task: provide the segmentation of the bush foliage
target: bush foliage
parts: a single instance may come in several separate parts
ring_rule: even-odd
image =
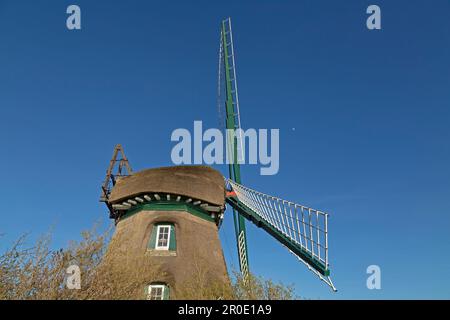
[[[104,233],[99,233],[94,230],[82,232],[82,240],[78,242],[71,242],[66,249],[51,250],[51,235],[45,235],[30,247],[25,246],[27,237],[23,236],[0,256],[0,299],[62,299],[66,300],[77,299],[146,299],[144,287],[148,284],[159,278],[163,272],[160,266],[151,264],[145,259],[145,255],[140,258],[130,258],[127,253],[110,249],[115,247],[115,242],[110,240],[111,231]],[[293,286],[284,286],[251,274],[245,282],[238,272],[233,272],[232,280],[228,283],[211,282],[208,272],[207,263],[198,259],[194,262],[196,272],[171,295],[172,299],[193,299],[197,300],[212,299],[237,299],[241,300],[252,299],[264,300],[295,299]],[[77,290],[67,288],[67,268],[71,265],[77,265],[81,272],[81,288]]]

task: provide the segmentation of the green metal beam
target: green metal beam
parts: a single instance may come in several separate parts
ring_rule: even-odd
[[[226,128],[228,129],[228,133],[236,129],[234,109],[234,103],[236,103],[233,98],[232,88],[232,81],[230,73],[231,68],[230,65],[229,60],[231,56],[229,51],[226,34],[226,20],[224,20],[221,27],[222,35],[223,58],[224,62],[225,76],[226,104]],[[229,135],[228,140],[231,144],[233,160],[231,164],[229,164],[229,175],[232,180],[240,184],[241,184],[241,179],[240,166],[238,162],[237,147],[237,139],[236,135]],[[239,253],[239,236],[243,231],[244,247],[246,257],[247,269],[248,271],[248,252],[246,236],[246,232],[245,219],[235,210],[233,210],[233,217],[235,228],[237,245]],[[245,266],[240,265],[242,271]],[[241,256],[239,260],[241,262]]]

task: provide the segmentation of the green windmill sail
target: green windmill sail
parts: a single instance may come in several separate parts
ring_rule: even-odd
[[[227,152],[229,167],[229,178],[225,181],[227,188],[226,202],[232,208],[240,268],[244,280],[248,278],[249,269],[246,224],[247,220],[251,222],[268,233],[285,247],[313,273],[330,287],[333,291],[337,291],[330,276],[328,247],[328,213],[276,197],[259,192],[242,185],[240,164],[244,157],[242,134],[240,118],[239,103],[231,21],[229,17],[221,22],[221,32],[219,56],[219,83],[218,87],[219,105],[219,114],[225,110],[221,120],[227,130]],[[223,94],[225,101],[220,101]]]
[[[231,19],[229,18],[221,22],[221,38],[219,60],[219,87],[221,82],[221,75],[220,71],[223,70],[225,86],[225,108],[226,112],[225,125],[227,132],[227,151],[229,166],[229,176],[232,181],[241,184],[240,166],[238,156],[243,153],[238,143],[243,141],[235,134],[240,128],[239,101],[236,74],[232,33],[231,24]],[[241,271],[245,280],[248,275],[249,270],[248,261],[245,219],[237,210],[233,209],[233,218],[238,248],[239,262]]]

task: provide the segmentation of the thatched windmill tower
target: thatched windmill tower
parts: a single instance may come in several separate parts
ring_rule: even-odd
[[[207,166],[181,166],[150,169],[132,173],[124,156],[119,161],[119,171],[117,175],[111,173],[119,151],[122,151],[119,144],[116,149],[108,174],[102,197],[110,209],[111,217],[117,222],[113,240],[119,246],[114,249],[124,253],[131,258],[143,257],[161,266],[160,278],[148,284],[147,291],[151,299],[166,298],[176,295],[179,286],[189,280],[201,263],[203,268],[207,268],[211,282],[228,281],[227,271],[218,233],[225,205],[224,177],[217,171]],[[121,172],[127,168],[126,176]]]

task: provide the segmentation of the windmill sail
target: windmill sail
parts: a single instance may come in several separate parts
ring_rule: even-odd
[[[249,271],[245,221],[249,220],[266,231],[282,244],[315,274],[336,292],[336,289],[330,277],[328,257],[328,214],[305,206],[261,193],[243,186],[241,180],[240,164],[244,157],[242,134],[240,118],[239,103],[231,22],[230,17],[221,23],[221,37],[219,55],[219,71],[218,94],[219,116],[221,116],[223,105],[225,110],[225,125],[227,136],[227,155],[232,155],[229,159],[229,177],[226,182],[229,193],[226,200],[233,210],[234,224],[241,272],[246,280]]]
[[[219,104],[220,102],[222,77],[224,81],[225,103],[226,118],[225,120],[227,135],[227,152],[229,165],[229,176],[231,180],[241,184],[240,162],[242,159],[242,142],[241,131],[239,103],[234,52],[231,23],[231,19],[229,18],[221,22],[221,33],[219,57],[219,84],[218,88],[219,96]],[[233,220],[235,229],[239,258],[240,269],[245,281],[249,272],[246,233],[245,218],[237,211],[233,209]]]
[[[266,231],[285,246],[288,250],[302,262],[315,274],[329,286],[333,291],[337,291],[330,277],[330,273],[328,255],[328,214],[305,206],[288,201],[256,191],[241,185],[227,178],[226,182],[229,195],[226,200],[229,205],[243,216]]]

